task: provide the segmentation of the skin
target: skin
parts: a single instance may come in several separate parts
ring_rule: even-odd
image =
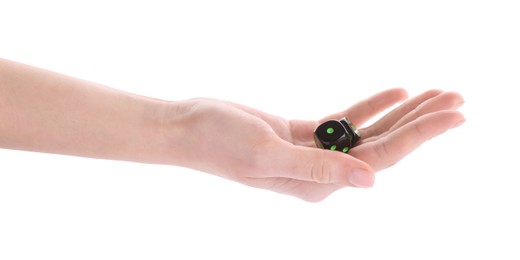
[[[109,88],[101,85],[7,60],[0,59],[0,147],[4,148],[116,160],[175,165],[202,171],[254,187],[291,195],[310,202],[320,201],[339,189],[346,187],[372,187],[375,173],[393,165],[420,146],[424,142],[462,124],[465,117],[456,109],[465,102],[459,93],[430,90],[412,98],[408,98],[407,92],[400,88],[386,90],[359,102],[344,111],[327,116],[319,120],[288,120],[242,105],[220,100],[201,98],[179,101],[166,101],[137,95]],[[316,148],[312,135],[314,130],[320,123],[330,119],[338,119],[346,116],[357,126],[362,137],[358,145],[347,154]],[[399,102],[404,102],[370,126],[358,128],[374,116]]]

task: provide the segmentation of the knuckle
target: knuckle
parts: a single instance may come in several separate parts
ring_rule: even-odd
[[[423,127],[421,124],[415,123],[416,124],[412,124],[412,127],[413,131],[417,137],[421,138],[425,138],[430,139],[430,137],[428,137],[428,133]]]
[[[316,162],[312,162],[310,166],[310,178],[316,182],[319,183],[330,183],[331,181],[332,172],[332,168],[329,164],[324,161],[326,160],[319,160]]]
[[[382,168],[387,168],[395,164],[396,163],[394,159],[393,153],[390,148],[388,143],[385,137],[385,139],[381,141],[379,145],[374,146],[374,151],[378,158],[378,161],[382,163]]]

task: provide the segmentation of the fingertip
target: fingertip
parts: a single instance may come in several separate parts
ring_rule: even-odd
[[[452,124],[451,128],[455,128],[460,126],[465,123],[466,120],[463,114],[457,111],[454,111],[453,115],[454,119],[453,118],[454,123]]]
[[[401,87],[396,87],[392,89],[389,90],[392,91],[393,91],[397,97],[399,97],[401,101],[407,99],[409,96],[408,92],[405,88]]]
[[[429,98],[437,96],[443,93],[444,93],[444,91],[440,89],[430,89],[426,91],[421,95],[423,95],[429,97]]]
[[[435,113],[430,113],[432,114],[422,116],[421,118],[435,118],[438,123],[436,124],[439,125],[445,125],[447,130],[451,124],[452,127],[455,127],[465,122],[465,117],[460,111],[456,110],[442,110],[444,111],[439,111]]]
[[[366,170],[364,169],[353,169],[350,173],[349,177],[349,181],[353,186],[361,188],[369,188],[373,186],[374,185],[375,177],[374,173]]]
[[[461,106],[465,103],[465,101],[463,97],[460,93],[452,91],[448,92],[445,93],[445,94],[451,102],[453,108],[457,108]]]
[[[342,163],[340,171],[343,173],[338,174],[342,177],[336,179],[337,182],[345,185],[362,188],[368,188],[374,185],[375,176],[374,171],[371,166],[367,163],[359,159],[348,154],[344,154],[336,152],[332,152],[336,155],[340,155],[342,158]]]
[[[399,102],[404,100],[408,98],[408,93],[406,89],[401,87],[396,87],[394,88],[388,89],[378,93],[374,96],[379,96],[384,97],[385,100],[391,100],[394,102]]]

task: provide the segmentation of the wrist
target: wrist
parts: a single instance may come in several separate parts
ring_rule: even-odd
[[[193,118],[190,114],[190,109],[193,103],[190,100],[186,101],[156,101],[149,111],[148,116],[153,122],[147,126],[156,126],[147,128],[150,145],[149,157],[147,162],[152,163],[183,166],[187,166],[187,160],[184,152],[187,148],[185,143],[188,143],[186,131],[192,123]]]

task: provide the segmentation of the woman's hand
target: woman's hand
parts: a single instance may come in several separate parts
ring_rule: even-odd
[[[329,119],[339,119],[346,116],[358,127],[382,111],[407,98],[407,92],[402,89],[392,89],[377,94],[354,105],[345,111],[328,116],[319,121],[286,120],[245,106],[224,101],[208,99],[196,99],[172,103],[167,116],[168,120],[166,129],[170,129],[166,134],[173,164],[204,171],[248,185],[295,196],[308,201],[320,201],[335,191],[346,186],[363,187],[372,187],[374,180],[374,173],[393,165],[426,141],[464,122],[464,116],[455,110],[464,102],[458,93],[431,90],[409,100],[387,114],[371,126],[359,129],[361,140],[348,154],[316,148],[313,137],[313,131],[320,123]]]
[[[286,120],[248,107],[228,102],[209,99],[194,99],[185,101],[169,102],[124,92],[97,84],[0,58],[0,148],[16,149],[106,159],[179,165],[207,172],[245,184],[295,196],[308,201],[319,201],[344,186],[369,187],[373,185],[375,172],[391,166],[426,141],[463,122],[465,118],[456,110],[464,101],[457,93],[431,90],[407,101],[370,126],[359,129],[361,137],[358,145],[347,154],[316,148],[313,137],[314,129],[325,120],[347,117],[358,127],[380,112],[405,99],[407,95],[403,89],[393,89],[382,92],[358,103],[343,112],[331,115],[319,121]]]

